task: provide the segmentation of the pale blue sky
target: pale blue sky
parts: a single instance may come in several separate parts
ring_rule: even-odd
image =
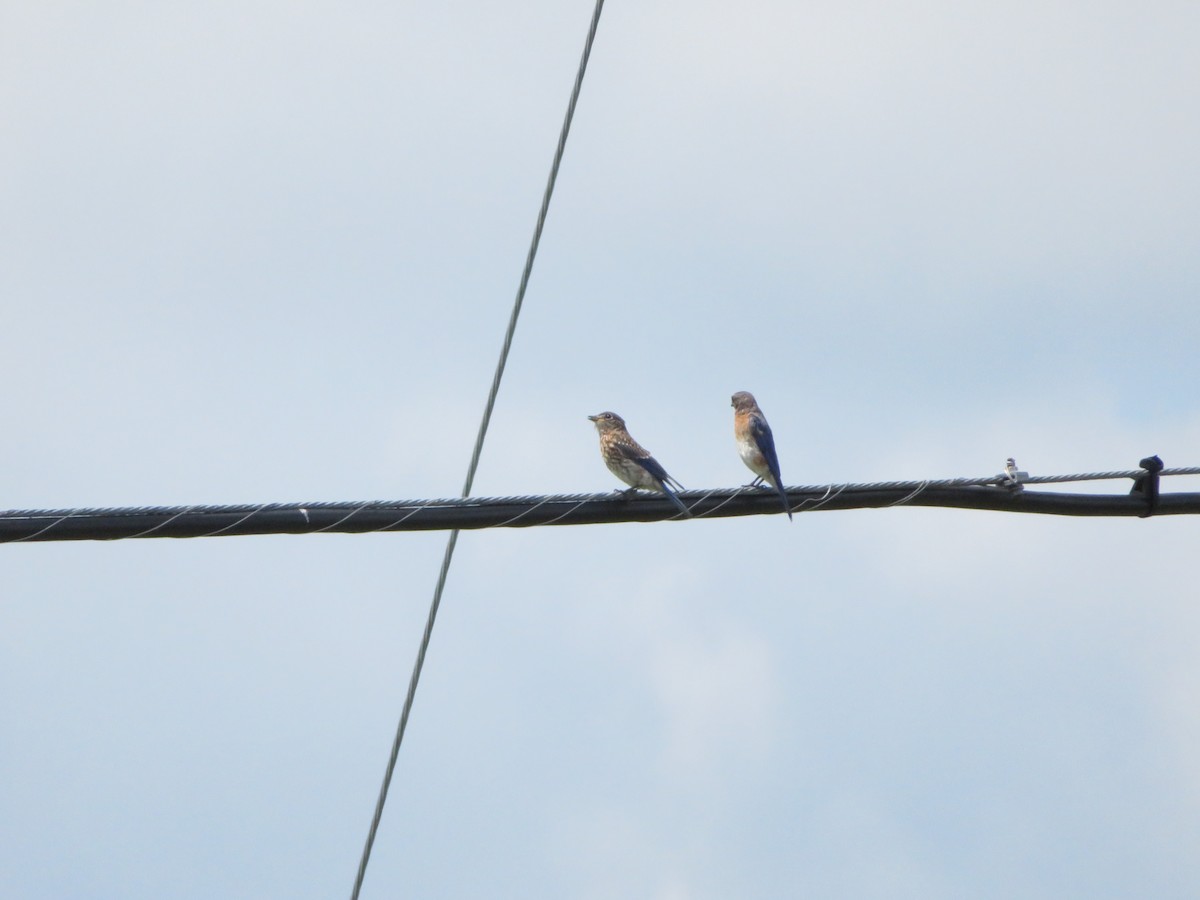
[[[1200,9],[1189,3],[611,3],[607,6],[478,479],[477,494],[577,492],[618,487],[599,459],[587,414],[611,408],[688,488],[742,484],[728,395],[753,390],[773,424],[787,483],[986,475],[1011,455],[1034,474],[1129,468],[1150,452],[1174,466],[1199,465]],[[1191,897],[1200,878],[1200,648],[1193,519],[1075,520],[947,510],[893,509],[717,521],[464,534],[362,896],[716,899],[728,897]],[[0,508],[441,497],[459,491],[592,8],[590,2],[72,4],[53,0],[0,6],[0,291],[7,308],[0,349],[6,392]],[[0,548],[0,893],[14,897],[347,897],[445,543],[442,533],[23,545]]]

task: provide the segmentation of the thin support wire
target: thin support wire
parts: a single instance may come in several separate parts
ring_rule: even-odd
[[[548,497],[541,499],[526,509],[507,519],[500,523],[501,527],[508,527],[513,525],[550,501]]]
[[[535,228],[506,330],[501,351],[490,388],[462,490],[463,498],[470,495],[483,446],[533,266],[571,125],[601,14],[604,0],[597,0],[592,17],[540,207]],[[380,821],[411,709],[459,534],[459,530],[452,530],[449,536],[425,627],[410,680],[403,708],[350,899],[357,900]]]
[[[387,531],[396,528],[421,511],[425,506],[417,505],[403,516],[384,526],[379,529],[381,531]]]
[[[186,515],[196,508],[193,506],[189,506],[177,512],[162,522],[135,534],[128,536],[131,538],[139,538],[146,537],[164,528],[172,522]]]
[[[703,518],[714,514],[743,493],[744,487],[739,487],[727,498],[713,509],[698,513],[693,513],[693,517],[698,518]],[[689,513],[695,507],[715,494],[717,490],[709,490],[700,497],[699,500],[689,506]]]
[[[922,481],[914,490],[904,497],[894,502],[891,506],[898,506],[905,505],[917,496],[928,487],[929,483],[928,481]]]
[[[371,501],[363,501],[341,518],[321,528],[315,529],[313,533],[318,533],[334,529],[348,520],[364,509],[371,505]]]
[[[588,502],[586,499],[582,499],[573,506],[566,510],[558,516],[553,519],[549,520],[544,524],[548,525],[552,525],[572,514],[574,512]]]
[[[203,537],[214,537],[233,529],[244,523],[271,504],[264,503],[245,513],[242,517],[227,525],[204,534]]]
[[[844,487],[838,485],[836,491],[834,491],[834,485],[830,485],[820,499],[811,501],[807,499],[803,501],[796,507],[791,508],[790,512],[797,513],[810,512],[818,510],[833,500],[843,492]],[[811,507],[807,506],[810,502],[814,503]]]
[[[11,542],[15,543],[19,542],[30,541],[53,529],[63,522],[75,515],[76,510],[69,510],[37,531],[25,536],[13,539]]]

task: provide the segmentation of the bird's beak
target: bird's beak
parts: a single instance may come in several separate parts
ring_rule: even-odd
[[[590,415],[586,417],[589,419],[587,420],[594,422],[597,420],[598,416],[594,415]]]

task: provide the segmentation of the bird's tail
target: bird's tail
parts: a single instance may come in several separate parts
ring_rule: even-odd
[[[781,499],[784,511],[786,512],[790,522],[793,517],[790,506],[790,502],[786,492],[779,479],[773,479],[775,487]]]
[[[668,485],[664,483],[661,485],[663,491],[680,511],[683,516],[688,518],[692,517],[690,512],[687,507],[682,501]]]

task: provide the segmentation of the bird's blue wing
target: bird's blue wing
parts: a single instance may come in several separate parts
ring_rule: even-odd
[[[640,457],[631,457],[634,461],[645,469],[653,478],[661,483],[670,484],[674,481],[661,464],[651,456],[644,456]]]
[[[655,480],[679,490],[685,489],[678,481],[668,474],[663,466],[643,448],[631,446],[622,443],[616,446],[619,452],[624,458],[634,462],[646,470]]]
[[[622,457],[639,465],[658,482],[662,490],[685,516],[690,517],[691,513],[679,498],[675,494],[671,489],[683,490],[682,486],[668,474],[662,465],[642,448],[621,443],[614,445]]]
[[[758,416],[753,416],[751,420],[751,433],[756,446],[762,454],[772,475],[785,512],[790,520],[792,516],[790,502],[784,489],[772,432],[765,420]]]
[[[781,483],[781,477],[779,464],[772,432],[765,420],[758,416],[752,416],[751,421],[751,434],[756,445],[766,461],[769,469],[777,483]]]

